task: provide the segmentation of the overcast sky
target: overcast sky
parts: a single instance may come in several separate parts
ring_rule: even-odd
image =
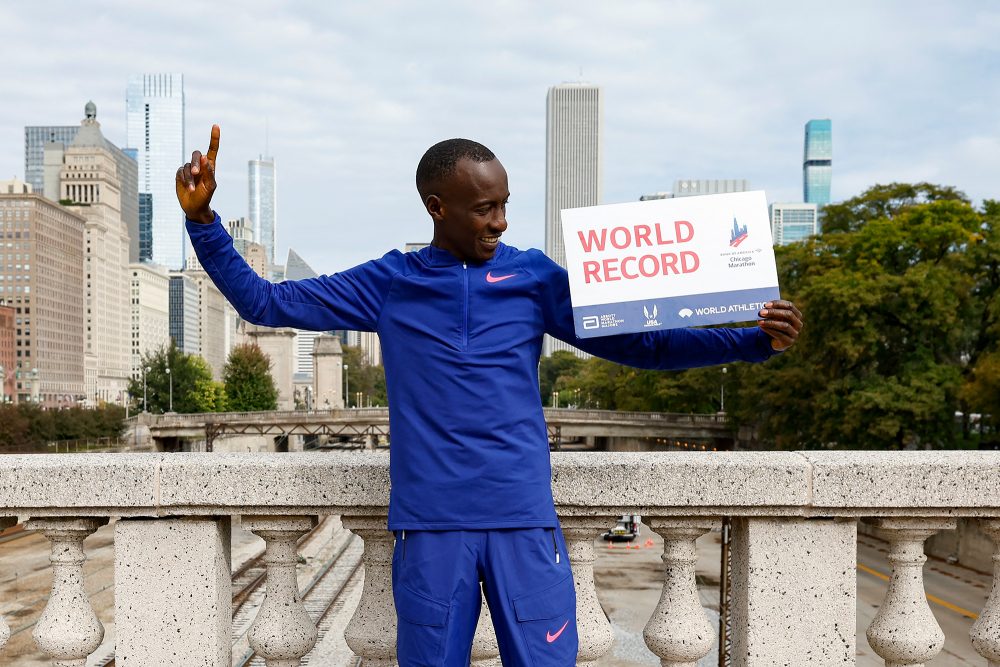
[[[268,149],[278,164],[278,257],[291,246],[321,273],[337,271],[411,241],[430,241],[431,226],[413,187],[414,166],[427,146],[446,137],[465,136],[489,145],[508,169],[512,194],[505,241],[520,248],[544,246],[545,95],[549,85],[585,80],[604,87],[604,202],[634,201],[644,193],[668,190],[678,178],[746,178],[772,201],[801,201],[802,126],[811,118],[833,119],[833,199],[845,199],[878,182],[924,180],[958,187],[976,201],[1000,196],[1000,4],[990,2],[734,1],[400,2],[136,2],[129,0],[23,3],[0,2],[0,46],[3,56],[0,103],[0,179],[24,176],[24,125],[76,125],[88,100],[94,100],[106,137],[125,146],[125,80],[132,73],[181,72],[185,75],[187,151],[205,148],[213,121],[222,126],[215,207],[225,219],[247,214],[247,161]]]

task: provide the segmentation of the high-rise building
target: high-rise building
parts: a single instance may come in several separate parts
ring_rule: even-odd
[[[31,185],[34,193],[39,194],[45,194],[43,159],[45,145],[49,143],[57,143],[65,146],[71,144],[79,128],[79,124],[69,126],[28,126],[24,127],[25,135],[25,182]]]
[[[566,266],[565,249],[563,241],[560,214],[560,209],[597,205],[602,200],[602,159],[603,155],[602,136],[603,101],[601,87],[583,83],[564,83],[550,88],[547,92],[545,250],[547,255],[562,266]],[[588,356],[569,345],[546,336],[544,343],[544,354],[549,355],[554,351],[562,349],[572,350],[581,356]]]
[[[0,404],[11,402],[17,399],[14,382],[16,369],[15,344],[15,310],[13,306],[6,306],[4,300],[0,297]]]
[[[47,406],[72,405],[84,398],[84,359],[85,355],[84,316],[84,239],[86,219],[75,209],[64,208],[32,191],[31,185],[18,181],[0,182],[0,302],[14,308],[15,346],[13,367],[4,366],[8,375],[7,396],[17,403],[37,398]],[[12,369],[15,377],[9,378]]]
[[[131,377],[139,380],[142,376],[142,358],[169,346],[170,339],[169,298],[169,276],[165,269],[149,263],[131,263],[129,267],[130,276],[131,354]]]
[[[93,102],[85,106],[85,116],[74,140],[65,150],[60,177],[59,200],[77,209],[86,220],[84,247],[84,284],[86,356],[93,358],[91,365],[97,369],[96,384],[87,386],[87,399],[95,404],[106,402],[122,404],[126,401],[128,380],[131,374],[129,284],[127,272],[130,244],[127,226],[122,217],[122,194],[116,155],[109,150],[96,117],[97,110]]]
[[[173,270],[170,274],[169,299],[170,337],[177,349],[187,354],[197,355],[200,351],[201,345],[199,334],[200,302],[199,287],[195,280],[185,273]]]
[[[59,198],[59,178],[66,148],[74,142],[81,125],[69,126],[25,126],[25,181],[32,185],[34,192],[55,201]],[[134,149],[123,149],[104,138],[104,148],[112,154],[116,163],[121,196],[120,206],[122,218],[128,228],[130,243],[130,261],[139,261],[140,205],[138,187],[138,166]]]
[[[698,196],[731,193],[745,192],[750,189],[749,182],[745,179],[682,179],[674,182],[672,193],[673,197]]]
[[[139,192],[149,195],[143,202],[143,225],[149,224],[152,244],[151,255],[140,260],[150,260],[171,269],[177,269],[183,266],[186,253],[186,237],[183,224],[184,216],[177,204],[174,183],[177,168],[185,162],[185,116],[183,75],[178,73],[131,75],[128,80],[126,97],[127,115],[127,144],[135,149],[138,165]],[[137,238],[143,239],[141,231]]]
[[[266,248],[268,265],[273,265],[275,260],[277,230],[276,171],[274,158],[261,155],[258,159],[249,161],[248,168],[249,218],[256,235],[255,240]]]
[[[818,206],[814,203],[772,203],[769,207],[769,212],[771,225],[772,241],[775,246],[787,245],[791,243],[803,240],[817,233]]]
[[[829,203],[831,199],[832,159],[832,123],[830,119],[815,119],[807,122],[805,126],[804,156],[803,163],[803,197],[805,202],[816,204],[821,207]]]

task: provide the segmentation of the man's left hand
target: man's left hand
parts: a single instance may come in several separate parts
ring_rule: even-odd
[[[771,347],[777,351],[782,351],[792,346],[798,337],[803,325],[801,313],[792,302],[783,300],[764,303],[764,308],[758,312],[759,317],[758,324],[763,331],[771,337]]]

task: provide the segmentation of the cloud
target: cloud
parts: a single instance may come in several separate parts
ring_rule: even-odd
[[[217,206],[227,218],[247,213],[246,161],[267,150],[278,160],[280,257],[291,244],[318,270],[335,271],[411,240],[430,240],[430,225],[412,189],[413,168],[426,146],[448,136],[469,136],[490,145],[507,165],[512,187],[508,240],[519,246],[543,245],[545,94],[551,84],[583,78],[603,86],[605,97],[605,196],[608,201],[632,200],[647,192],[668,189],[676,178],[746,178],[777,200],[801,197],[802,125],[812,117],[834,119],[834,196],[849,197],[876,181],[922,178],[955,185],[977,199],[999,196],[995,182],[1000,93],[993,84],[998,65],[1000,8],[970,0],[947,4],[916,2],[767,3],[715,2],[456,2],[276,3],[265,0],[214,3],[193,18],[189,4],[93,0],[84,19],[56,4],[30,12],[8,12],[0,26],[8,73],[0,116],[0,177],[23,173],[23,125],[79,123],[84,102],[94,99],[107,137],[124,144],[124,87],[129,73],[179,71],[185,74],[188,150],[204,146],[211,122],[223,125]]]

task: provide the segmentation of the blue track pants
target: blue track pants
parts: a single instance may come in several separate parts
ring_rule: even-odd
[[[471,647],[479,616],[482,589],[489,606],[504,667],[570,667],[575,665],[578,643],[575,612],[576,606],[574,583],[561,531],[557,528],[532,528],[464,531],[397,531],[393,559],[393,592],[397,616],[397,656],[400,667],[467,667],[470,663]]]

